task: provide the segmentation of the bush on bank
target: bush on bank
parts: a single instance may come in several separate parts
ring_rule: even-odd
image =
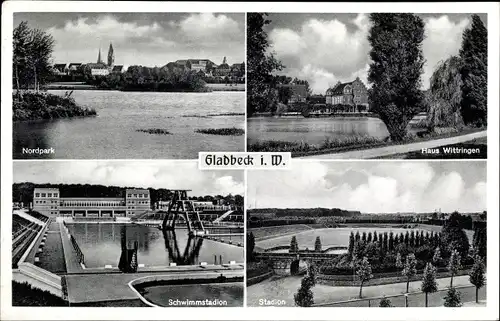
[[[33,120],[65,118],[79,116],[93,116],[97,114],[94,109],[86,108],[79,106],[75,103],[75,100],[68,95],[64,96],[52,95],[54,94],[39,92],[25,92],[18,95],[13,92],[13,121]]]
[[[57,296],[56,296],[49,292],[34,288],[26,282],[20,283],[12,281],[12,305],[15,306],[68,306],[68,302]]]

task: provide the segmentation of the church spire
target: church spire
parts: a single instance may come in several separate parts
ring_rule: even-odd
[[[226,57],[224,57],[223,60],[222,64],[226,64],[227,62],[226,61]]]
[[[101,50],[99,46],[99,51],[98,56],[97,63],[102,63],[101,54]]]

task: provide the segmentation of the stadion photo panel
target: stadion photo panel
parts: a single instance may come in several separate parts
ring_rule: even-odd
[[[498,232],[498,177],[498,128],[499,4],[349,3],[267,3],[6,1],[2,15],[2,210],[2,298],[1,319],[17,319],[282,320],[445,320],[498,319]]]

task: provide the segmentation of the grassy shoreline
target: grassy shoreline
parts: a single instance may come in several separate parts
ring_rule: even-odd
[[[437,139],[449,138],[479,132],[485,130],[485,128],[468,128],[461,131],[438,134],[432,134],[422,137],[415,136],[401,142],[393,142],[387,139],[379,139],[368,136],[351,136],[342,138],[330,139],[325,140],[322,144],[311,144],[300,142],[274,141],[275,140],[262,141],[248,144],[248,152],[291,152],[293,157],[297,157],[337,153],[358,150],[364,150],[381,147],[391,146],[436,140]]]
[[[45,120],[64,118],[96,116],[97,112],[93,109],[84,107],[77,105],[74,99],[68,95],[62,96],[40,92],[26,92],[20,93],[19,97],[14,91],[12,98],[13,98],[13,121],[22,121]]]

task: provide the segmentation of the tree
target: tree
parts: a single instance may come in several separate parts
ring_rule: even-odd
[[[313,293],[311,289],[315,286],[316,282],[316,275],[315,268],[312,264],[308,268],[308,273],[304,277],[301,282],[301,286],[298,291],[298,292],[294,294],[294,301],[297,306],[306,307],[311,307],[314,303]]]
[[[462,45],[459,54],[462,61],[461,68],[462,88],[462,99],[461,110],[464,122],[469,125],[480,126],[487,126],[487,50],[488,32],[481,19],[478,15],[473,14],[471,27],[464,30],[462,37]]]
[[[421,289],[425,294],[425,307],[428,307],[428,295],[429,293],[433,293],[437,291],[436,273],[436,269],[431,263],[427,263],[423,276]]]
[[[369,232],[367,236],[367,243],[371,243],[372,242],[372,238],[373,238],[372,232]]]
[[[373,277],[372,273],[372,269],[367,257],[363,257],[362,261],[358,264],[357,268],[356,273],[360,281],[360,285],[359,298],[362,298],[362,289],[365,282],[369,280]]]
[[[469,240],[462,226],[462,222],[463,218],[458,212],[453,212],[450,216],[446,221],[442,229],[440,243],[447,246],[441,246],[441,250],[443,257],[448,257],[451,249],[456,249],[460,255],[460,257],[464,260],[468,257],[469,247]]]
[[[393,141],[402,141],[407,135],[406,129],[409,122],[421,109],[423,94],[421,90],[421,76],[425,61],[422,50],[422,43],[424,39],[424,23],[421,18],[414,14],[408,13],[371,13],[370,18],[372,24],[368,38],[371,46],[370,57],[372,61],[370,65],[368,79],[372,86],[369,92],[369,99],[372,110],[377,113],[385,124]]]
[[[385,297],[380,300],[379,307],[393,307],[391,302],[387,297],[386,299]]]
[[[396,257],[395,264],[396,268],[400,269],[404,267],[403,266],[401,255],[398,251],[396,255]]]
[[[247,234],[247,242],[246,246],[247,254],[247,261],[251,261],[253,258],[255,246],[255,238],[252,232],[248,233]]]
[[[366,243],[367,239],[367,234],[368,233],[364,232],[363,231],[361,239],[363,243]]]
[[[296,238],[296,236],[293,236],[291,240],[289,251],[291,253],[298,252],[299,248],[298,250],[298,244]]]
[[[447,307],[458,307],[462,306],[461,301],[461,297],[460,292],[458,292],[455,288],[451,287],[448,290],[446,295],[444,299],[444,306]]]
[[[452,250],[450,258],[449,257],[448,269],[451,273],[450,287],[454,286],[453,285],[453,281],[454,275],[458,272],[461,267],[460,261],[461,261],[460,255],[457,250]]]
[[[50,61],[55,41],[52,36],[44,31],[37,29],[30,29],[27,23],[23,21],[14,29],[13,36],[13,53],[14,75],[16,82],[16,86],[19,91],[20,86],[27,87],[32,83],[35,90],[38,91],[41,83],[44,83],[51,74]]]
[[[373,236],[373,242],[378,242],[378,236],[377,231],[374,231]]]
[[[433,265],[439,266],[442,259],[441,256],[440,248],[438,246],[435,250],[432,260],[432,262],[435,264]]]
[[[463,121],[461,112],[462,92],[462,78],[460,73],[462,60],[456,56],[452,56],[447,59],[439,63],[433,73],[430,79],[430,86],[427,97],[428,111],[427,121],[429,130],[434,132],[434,128],[439,126],[443,127],[450,126],[457,128],[463,125]],[[437,213],[433,213],[433,219],[437,219]]]
[[[353,252],[355,240],[354,237],[354,233],[351,231],[349,238],[348,252],[351,257]]]
[[[481,256],[481,258],[486,258],[487,252],[487,237],[486,228],[476,228],[474,233],[473,240],[473,244],[474,248],[477,253],[477,254]]]
[[[474,264],[469,274],[469,279],[472,285],[473,284],[476,288],[476,303],[478,303],[478,293],[479,289],[485,285],[485,268],[483,263],[483,259],[478,255],[476,255],[474,262]]]
[[[321,241],[319,236],[318,235],[315,241],[315,252],[321,252],[322,250],[322,246]]]
[[[412,252],[411,254],[407,255],[403,271],[402,272],[403,275],[406,276],[407,280],[406,292],[408,293],[409,291],[409,283],[412,277],[416,275],[417,271],[416,270],[416,261],[415,256]]]
[[[255,112],[262,111],[267,109],[269,92],[274,90],[270,86],[272,76],[271,73],[277,70],[281,70],[283,66],[273,55],[268,52],[269,44],[267,34],[264,30],[264,26],[272,22],[266,18],[267,13],[248,13],[247,16],[247,103],[247,111],[250,116]]]
[[[391,251],[395,250],[394,249],[394,235],[392,231],[389,234],[388,246],[388,250]]]

